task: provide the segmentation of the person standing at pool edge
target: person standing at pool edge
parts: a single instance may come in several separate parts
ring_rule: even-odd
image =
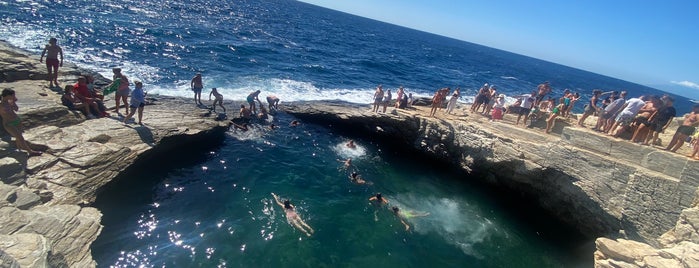
[[[48,72],[48,79],[50,83],[49,87],[53,87],[54,85],[57,87],[59,86],[57,81],[58,71],[59,66],[62,67],[63,59],[63,55],[62,48],[57,45],[57,38],[50,38],[49,43],[45,47],[40,58],[40,62],[43,62],[44,55],[46,55],[46,64]],[[60,54],[60,62],[58,57]]]
[[[194,92],[194,97],[195,103],[199,105],[204,105],[201,101],[201,93],[203,89],[203,83],[201,73],[197,73],[192,79],[190,83],[191,90]]]

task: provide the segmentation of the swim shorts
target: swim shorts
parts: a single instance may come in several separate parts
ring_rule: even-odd
[[[120,89],[116,91],[116,97],[125,96],[123,97],[128,97],[129,93],[130,93],[130,89],[128,87],[124,89]]]
[[[616,117],[616,121],[619,122],[620,125],[625,126],[629,125],[634,120],[634,116],[633,114],[625,113],[621,113]]]
[[[529,114],[531,110],[531,109],[526,108],[522,107],[520,107],[519,111],[519,115],[525,115],[525,116]]]
[[[135,104],[131,104],[130,107],[133,108],[144,107],[145,105],[145,103],[141,102],[137,107]]]
[[[197,93],[201,93],[201,92],[203,88],[204,87],[194,87],[192,88],[193,92]]]
[[[680,126],[677,130],[677,132],[683,134],[687,136],[690,136],[694,134],[696,128],[691,126]]]
[[[53,66],[53,69],[58,69],[60,63],[58,59],[51,59],[47,58],[46,60],[46,64],[47,68],[52,68]]]

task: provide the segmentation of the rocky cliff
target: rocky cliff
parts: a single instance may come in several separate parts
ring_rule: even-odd
[[[143,125],[124,125],[115,114],[107,118],[87,120],[84,116],[61,105],[61,90],[47,87],[45,68],[37,58],[0,42],[0,88],[11,88],[15,90],[18,98],[19,113],[25,130],[24,136],[33,148],[44,150],[44,155],[28,158],[25,153],[17,151],[14,144],[4,130],[0,130],[0,224],[0,267],[96,267],[89,248],[101,231],[101,212],[89,206],[102,188],[135,162],[146,161],[160,153],[167,153],[175,144],[203,142],[222,138],[227,126],[214,120],[208,110],[196,107],[192,101],[161,96],[148,98],[152,104],[145,108]],[[87,72],[66,64],[60,71],[61,84],[75,83],[79,74]],[[105,100],[106,105],[114,105],[112,100]],[[107,81],[101,78],[100,83]]]
[[[515,117],[508,114],[502,122],[491,122],[479,115],[467,113],[464,107],[453,116],[439,112],[436,118],[425,116],[430,108],[417,107],[413,110],[397,110],[387,114],[372,113],[368,106],[334,102],[319,103],[315,102],[287,106],[287,112],[308,121],[329,125],[377,140],[410,147],[431,157],[457,165],[467,172],[478,173],[473,178],[481,178],[494,185],[518,192],[527,197],[536,199],[541,206],[591,237],[606,236],[644,245],[646,249],[664,248],[679,244],[692,249],[681,251],[696,259],[697,244],[685,238],[696,236],[697,225],[693,225],[693,214],[698,209],[692,206],[699,185],[698,162],[681,155],[608,137],[585,129],[572,127],[564,120],[559,120],[552,134],[544,134],[539,122],[528,128],[513,125]],[[680,234],[673,244],[658,241],[659,237],[673,228]],[[604,255],[606,241],[602,237],[598,242],[597,260],[605,260]],[[669,141],[670,132],[661,137]],[[676,224],[679,216],[683,225]],[[664,259],[670,255],[657,255]]]

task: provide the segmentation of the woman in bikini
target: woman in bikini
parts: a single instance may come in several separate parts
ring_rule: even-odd
[[[314,231],[309,225],[304,222],[296,212],[295,207],[291,204],[289,200],[284,200],[282,203],[279,198],[276,194],[272,193],[276,203],[283,208],[286,214],[287,221],[296,228],[303,232],[309,237]]]
[[[11,136],[15,138],[16,144],[17,147],[28,152],[30,156],[37,156],[43,153],[31,149],[22,135],[22,131],[23,131],[20,117],[15,113],[18,111],[18,107],[16,103],[17,99],[15,95],[15,91],[11,89],[4,89],[1,94],[0,109],[0,115],[5,129]]]

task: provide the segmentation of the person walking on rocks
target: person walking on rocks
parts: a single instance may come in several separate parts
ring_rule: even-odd
[[[59,66],[62,67],[63,59],[63,55],[62,48],[57,45],[57,38],[50,38],[49,43],[45,47],[40,58],[40,62],[43,62],[44,56],[46,54],[46,65],[48,72],[49,87],[59,87],[57,80]],[[59,60],[58,56],[60,56],[60,62]]]
[[[209,96],[209,100],[211,100],[211,98],[212,94],[215,98],[213,103],[212,106],[213,111],[216,112],[216,107],[217,103],[222,108],[224,113],[226,113],[226,110],[224,106],[223,105],[223,96],[217,90],[217,88],[212,88],[212,89]]]
[[[201,101],[201,93],[203,89],[203,84],[202,77],[201,73],[197,73],[192,79],[190,83],[191,90],[194,92],[194,97],[195,103],[199,105],[204,105]]]
[[[30,156],[37,156],[43,153],[31,149],[22,134],[23,131],[20,117],[15,113],[18,111],[17,100],[14,89],[4,89],[1,94],[0,109],[0,117],[2,118],[3,126],[10,135],[15,138],[16,146],[20,149],[27,151]]]

